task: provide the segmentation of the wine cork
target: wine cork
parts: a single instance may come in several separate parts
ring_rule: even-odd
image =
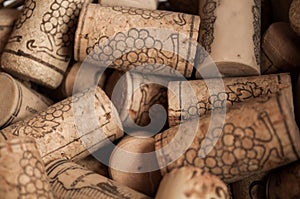
[[[280,22],[278,21],[285,22],[289,23],[289,12],[290,6],[293,0],[271,0],[272,11],[273,19],[274,22]]]
[[[46,166],[46,170],[50,179],[50,184],[53,191],[54,196],[59,199],[70,199],[68,198],[77,199],[104,198],[144,199],[148,199],[149,197],[135,191],[109,179],[103,176],[99,175],[92,171],[86,169],[70,161],[64,160],[57,160],[52,162]]]
[[[175,126],[187,120],[201,117],[209,113],[213,110],[223,108],[228,108],[234,104],[239,103],[263,96],[273,94],[279,91],[285,92],[285,97],[286,95],[292,111],[294,110],[293,105],[293,100],[292,85],[290,76],[288,73],[282,74],[245,77],[226,78],[220,79],[212,79],[188,81],[182,81],[170,82],[168,86],[168,114],[169,126]]]
[[[156,10],[158,5],[158,0],[98,0],[99,3],[104,6],[112,6],[129,7],[145,9]]]
[[[10,35],[13,28],[14,22],[16,21],[19,14],[19,11],[16,9],[1,8],[0,11],[0,56],[8,40]]]
[[[100,162],[100,161],[93,157],[95,156],[91,155],[90,155],[85,158],[76,162],[79,165],[100,175],[107,177],[109,177],[108,171],[108,167]]]
[[[199,69],[203,75],[205,71],[209,72],[215,63],[220,73],[224,76],[241,76],[260,75],[260,9],[261,5],[259,0],[230,1],[202,0],[199,5],[200,9],[201,22],[199,42],[209,54],[213,62],[204,62],[200,58]],[[205,57],[205,55],[198,55],[201,57]],[[198,78],[202,75],[196,74]]]
[[[175,169],[171,172],[165,175],[159,187],[159,189],[155,199],[175,198],[182,199],[196,198],[199,199],[229,199],[230,197],[227,188],[226,184],[217,177],[206,172],[201,169],[193,167],[184,167],[179,169]]]
[[[240,181],[231,184],[233,196],[234,196],[234,199],[267,199],[266,194],[266,189],[268,173],[264,173],[260,174],[254,175]]]
[[[113,105],[103,91],[98,87],[96,87],[75,95],[60,102],[50,107],[45,111],[41,112],[33,117],[14,124],[0,131],[0,140],[12,139],[18,136],[27,136],[35,138],[40,152],[45,164],[52,160],[60,158],[70,159],[75,161],[84,158],[108,142],[108,139],[113,141],[123,136],[122,126],[116,111]]]
[[[2,128],[31,116],[49,107],[52,103],[48,100],[46,101],[43,96],[28,88],[22,84],[6,73],[0,72],[0,97],[1,101],[0,106],[0,128]]]
[[[50,88],[57,88],[61,82],[70,60],[71,56],[72,48],[77,21],[80,10],[84,2],[88,2],[89,0],[56,1],[52,0],[42,1],[26,0],[24,6],[23,12],[16,22],[14,29],[4,50],[1,60],[1,65],[4,70],[9,72],[20,78],[27,79]]]
[[[95,4],[88,4],[84,6],[80,15],[79,22],[75,37],[74,58],[77,62],[85,60],[101,67],[109,67],[124,71],[135,69],[142,73],[152,73],[173,76],[177,72],[187,77],[191,76],[195,59],[200,22],[200,18],[196,16],[173,12],[132,8],[112,7],[105,7]]]
[[[62,87],[62,92],[66,97],[70,97],[74,93],[80,92],[86,89],[97,85],[101,88],[104,88],[105,83],[106,79],[109,74],[109,72],[108,71],[103,69],[96,66],[90,65],[92,64],[78,62],[73,65],[67,73],[65,79],[63,80]]]
[[[106,91],[115,105],[119,113],[121,121],[125,127],[130,127],[134,128],[136,125],[141,126],[147,126],[151,123],[155,123],[156,120],[163,121],[166,119],[162,114],[162,110],[167,110],[167,88],[168,82],[172,80],[171,78],[160,76],[149,75],[131,72],[126,72],[124,75],[120,74],[116,74],[111,77],[107,82],[107,87]],[[156,109],[154,105],[160,105],[160,108],[156,107]]]
[[[226,110],[226,114],[222,111],[215,111],[212,120],[210,116],[204,117],[199,121],[195,120],[189,121],[165,131],[155,136],[156,144],[156,155],[163,175],[175,168],[179,168],[185,165],[195,166],[218,176],[227,183],[232,183],[261,172],[266,172],[270,170],[297,160],[300,156],[300,146],[299,148],[300,135],[288,102],[283,94],[278,94],[274,96],[266,96],[242,103],[233,105],[231,108]]]
[[[198,15],[199,9],[199,1],[197,0],[169,0],[170,6],[171,9],[177,12],[190,13],[188,14]]]
[[[268,179],[267,190],[266,189],[268,199],[283,199],[288,198],[295,199],[300,197],[300,165],[299,161],[292,164],[279,169],[271,174]]]
[[[112,153],[109,162],[109,169],[110,175],[113,180],[145,194],[150,196],[154,196],[156,192],[162,177],[161,176],[157,162],[150,162],[148,163],[157,168],[156,170],[146,172],[142,170],[146,169],[144,166],[148,164],[143,161],[144,160],[142,156],[147,153],[153,152],[155,149],[155,142],[154,138],[150,137],[129,137],[129,136],[122,139]],[[133,162],[128,162],[128,157],[132,155],[134,152],[136,154],[132,160]],[[140,173],[136,173],[132,171],[140,171]],[[125,155],[123,154],[125,150]],[[126,164],[127,161],[129,164]],[[117,168],[121,168],[120,170]]]
[[[277,22],[272,24],[266,32],[264,36],[263,35],[261,60],[262,58],[261,66],[261,70],[262,74],[268,74],[282,72],[286,72],[299,71],[300,59],[299,55],[300,51],[300,39],[294,31],[293,31],[288,23],[281,22]]]
[[[45,169],[44,164],[37,149],[35,141],[31,138],[20,138],[4,142],[0,142],[0,184],[1,182],[0,190],[0,194],[1,198],[17,198],[46,199],[53,199],[53,195],[51,191],[47,175]]]
[[[289,19],[291,26],[296,33],[297,33],[299,37],[300,35],[300,1],[298,0],[293,0],[290,7],[289,14]]]

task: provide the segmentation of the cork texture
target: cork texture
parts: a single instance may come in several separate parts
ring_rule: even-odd
[[[224,107],[229,108],[233,105],[239,103],[263,96],[273,94],[279,91],[285,92],[285,97],[286,95],[292,111],[294,111],[293,104],[293,100],[292,85],[290,76],[287,72],[282,74],[278,74],[259,76],[229,78],[217,79],[210,79],[190,81],[180,81],[170,82],[168,86],[168,116],[169,126],[175,126],[187,120],[198,118],[203,116],[209,113],[213,110],[219,109]]]
[[[262,40],[262,44],[261,69],[262,74],[268,74],[282,72],[288,72],[299,71],[300,59],[299,55],[300,51],[300,39],[298,35],[294,32],[288,23],[282,22],[278,22],[272,24],[268,29],[264,35]]]
[[[293,0],[290,6],[289,15],[289,21],[291,25],[291,26],[296,33],[297,33],[299,37],[300,35],[300,1],[298,0]]]
[[[45,111],[41,112],[33,117],[16,123],[0,131],[0,140],[12,139],[18,136],[27,136],[35,138],[42,157],[45,163],[55,159],[62,158],[70,159],[75,161],[84,158],[108,142],[108,139],[113,141],[123,136],[122,127],[116,110],[108,98],[102,90],[98,88],[92,88],[60,102],[50,107]]]
[[[41,158],[35,142],[32,138],[19,138],[8,141],[0,143],[0,174],[1,176],[0,181],[1,185],[0,188],[0,192],[1,198],[18,198],[23,199],[27,198],[36,199],[53,199],[52,193],[50,189],[49,180],[46,174],[44,164]]]
[[[193,167],[184,167],[179,169],[175,169],[171,172],[165,175],[161,183],[157,194],[155,198],[157,199],[174,198],[187,199],[191,198],[204,199],[230,199],[230,195],[227,189],[227,185],[223,182],[217,177],[206,172],[201,169]]]
[[[241,76],[260,75],[260,15],[261,5],[259,0],[230,1],[204,0],[199,2],[199,13],[201,17],[201,24],[199,41],[211,58],[213,62],[204,63],[204,60],[207,55],[200,51],[199,68],[200,71],[209,71],[216,64],[219,71],[223,76]],[[202,76],[197,73],[197,77]]]
[[[21,120],[25,119],[35,114],[48,108],[52,103],[52,102],[47,99],[43,96],[30,89],[25,86],[20,82],[16,80],[8,74],[0,72],[0,91],[1,89],[0,97],[1,101],[0,106],[0,128],[3,128]]]
[[[24,8],[15,25],[14,29],[4,50],[1,60],[1,64],[3,69],[21,78],[30,80],[36,83],[52,88],[57,88],[61,82],[70,60],[76,26],[80,10],[84,2],[88,2],[90,0],[64,0],[60,1],[50,0],[44,1],[26,0],[24,4]]]
[[[164,11],[148,10],[132,8],[112,7],[106,7],[95,4],[89,4],[83,7],[75,37],[75,42],[74,57],[76,61],[81,61],[86,60],[102,67],[110,67],[118,70],[125,71],[138,68],[137,70],[143,73],[158,73],[171,76],[178,72],[186,77],[190,77],[192,72],[196,54],[196,47],[200,23],[200,18],[196,16],[179,13]]]
[[[143,9],[156,10],[158,5],[158,0],[98,0],[99,3],[104,6],[113,6],[128,7],[139,8]]]
[[[97,174],[92,171],[86,169],[72,162],[64,160],[57,160],[52,162],[46,166],[46,170],[50,179],[50,184],[53,191],[54,196],[59,199],[80,199],[101,198],[106,199],[110,198],[131,199],[150,199],[150,198],[133,190],[111,180],[103,176]]]
[[[175,168],[179,168],[185,165],[190,165],[198,167],[218,176],[227,183],[233,183],[254,174],[270,170],[297,160],[299,156],[300,149],[299,145],[300,137],[298,128],[294,120],[294,116],[289,107],[289,104],[283,94],[278,94],[274,96],[266,96],[242,103],[233,105],[230,109],[226,110],[226,115],[222,115],[222,111],[216,111],[213,119],[209,116],[199,120],[192,120],[175,127],[170,128],[162,133],[155,136],[157,157],[163,176]]]

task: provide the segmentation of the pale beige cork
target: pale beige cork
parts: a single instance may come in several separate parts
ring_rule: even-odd
[[[290,7],[289,14],[289,19],[291,26],[296,33],[297,33],[299,37],[300,35],[300,1],[298,0],[293,0]]]
[[[300,54],[300,38],[292,29],[288,23],[281,22],[277,22],[272,24],[265,33],[262,40],[261,63],[261,70],[262,74],[269,74],[281,72],[288,72],[299,71],[300,59],[299,52]]]
[[[201,22],[200,34],[199,41],[209,55],[213,62],[204,62],[206,55],[199,51],[199,63],[198,67],[202,74],[210,72],[211,68],[216,65],[221,75],[226,76],[241,76],[260,75],[260,16],[261,4],[260,0],[228,1],[208,0],[204,0],[199,3]],[[206,74],[205,76],[214,76],[218,75],[214,73],[212,74]],[[198,73],[197,73],[195,77],[204,77]]]
[[[267,198],[270,199],[296,199],[300,198],[300,163],[299,161],[281,168],[271,173],[271,174],[268,179],[266,193],[267,191]]]
[[[133,190],[123,185],[113,181],[92,171],[86,169],[77,164],[70,161],[64,160],[56,160],[45,166],[46,170],[50,179],[50,183],[54,196],[58,199],[86,199],[97,198],[110,199],[114,198],[127,199],[150,199],[149,197]]]
[[[27,136],[35,138],[43,160],[46,163],[52,160],[60,158],[70,159],[75,161],[83,158],[87,156],[98,149],[102,146],[123,136],[122,126],[118,115],[113,105],[103,91],[99,87],[86,90],[62,101],[50,107],[45,111],[41,112],[33,117],[16,123],[0,131],[0,140],[12,139],[18,136]]]
[[[17,19],[19,15],[19,11],[16,9],[1,8],[0,11],[0,56],[8,40],[13,28],[14,23]]]
[[[133,128],[137,126],[146,126],[152,123],[156,123],[157,118],[162,118],[159,120],[165,120],[167,117],[163,118],[162,111],[167,112],[167,88],[168,82],[174,79],[168,77],[151,75],[149,74],[143,74],[131,72],[127,72],[123,74],[117,71],[108,80],[106,84],[106,92],[112,101],[115,105],[119,113],[121,121],[125,127],[129,127]]]
[[[27,118],[35,114],[48,108],[52,103],[52,102],[47,99],[43,96],[25,86],[20,82],[15,79],[8,74],[0,71],[0,91],[1,89],[0,96],[0,128],[3,128],[19,121]]]
[[[82,10],[80,15],[78,27],[75,36],[74,58],[77,62],[85,60],[101,67],[109,67],[124,71],[134,69],[144,73],[152,73],[173,76],[177,72],[186,77],[190,77],[192,73],[196,55],[197,41],[200,23],[200,17],[186,14],[166,11],[118,7],[105,7],[98,4],[87,4]]]
[[[268,174],[267,172],[261,174],[253,175],[240,181],[231,184],[232,190],[232,192],[234,199],[266,199],[266,190]]]
[[[105,88],[104,87],[106,80],[106,79],[109,75],[109,72],[103,69],[85,62],[84,63],[78,62],[77,61],[70,69],[65,76],[65,77],[62,84],[62,92],[64,96],[69,97],[78,92],[80,92],[86,89],[97,85],[101,88]]]
[[[4,70],[9,72],[20,78],[27,79],[50,88],[57,88],[61,82],[64,74],[68,66],[71,56],[75,30],[80,10],[84,2],[88,2],[91,0],[64,0],[60,1],[50,0],[44,1],[26,0],[24,4],[24,8],[15,25],[14,29],[4,50],[1,59],[1,66]]]
[[[159,189],[155,199],[169,199],[173,198],[180,199],[230,199],[230,195],[226,184],[217,177],[206,172],[201,169],[194,167],[181,167],[183,168],[176,169],[165,175],[159,187]]]
[[[93,154],[88,156],[87,157],[82,159],[78,161],[76,161],[77,164],[89,170],[93,171],[98,174],[107,177],[109,177],[108,168],[105,164],[101,163],[100,160],[96,159]]]
[[[287,72],[286,73],[278,74],[259,76],[240,77],[217,79],[212,79],[188,81],[178,81],[170,82],[168,86],[168,116],[169,126],[175,126],[187,120],[198,118],[210,113],[214,110],[226,107],[227,109],[234,104],[246,101],[259,97],[276,93],[278,91],[284,92],[290,105],[292,111],[294,111],[293,100],[292,85],[290,76]]]
[[[99,3],[104,6],[115,6],[126,7],[139,8],[143,9],[156,10],[158,5],[158,0],[98,0]]]
[[[283,94],[280,93],[274,96],[266,96],[242,103],[236,104],[225,112],[220,110],[215,112],[213,117],[208,116],[198,120],[190,120],[178,126],[173,127],[155,136],[156,144],[156,155],[163,175],[175,168],[179,168],[185,165],[195,166],[203,169],[219,177],[227,183],[232,183],[243,179],[251,175],[271,170],[299,159],[300,155],[300,134],[288,101]]]
[[[49,180],[46,173],[45,169],[44,164],[41,158],[34,139],[30,138],[23,138],[25,137],[11,140],[4,142],[0,142],[0,184],[1,182],[0,190],[0,194],[1,198],[10,199],[16,198],[21,199],[53,199],[53,195],[50,189]]]
[[[155,151],[155,142],[154,138],[141,136],[137,137],[133,137],[127,136],[120,141],[112,153],[109,162],[109,170],[111,178],[115,181],[125,185],[133,189],[143,193],[150,196],[154,196],[157,190],[162,177],[160,173],[157,161],[148,163],[157,169],[155,170],[146,172],[144,171],[146,162],[144,162],[142,156],[148,153]],[[130,164],[125,164],[126,161],[128,161],[128,155],[129,156],[134,153],[137,154]],[[128,153],[127,157],[123,152]],[[141,171],[138,173],[132,171],[134,171]],[[120,170],[117,168],[123,168]]]

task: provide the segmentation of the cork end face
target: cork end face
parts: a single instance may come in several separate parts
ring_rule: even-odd
[[[290,23],[294,31],[300,36],[300,0],[293,0],[293,2],[291,4],[289,12],[289,17]]]
[[[21,79],[28,80],[33,82],[47,87],[53,89],[57,88],[61,83],[63,79],[63,75],[65,71],[58,68],[50,63],[49,64],[44,60],[33,60],[30,56],[26,54],[22,54],[22,52],[13,52],[15,51],[9,52],[5,51],[1,57],[1,67],[6,71],[8,71],[16,76]],[[66,63],[66,69],[68,64]],[[62,68],[62,66],[59,67]]]
[[[22,93],[20,88],[16,81],[9,75],[5,73],[1,72],[0,75],[0,91],[1,89],[0,96],[0,127],[3,127],[8,125],[14,120],[15,116],[20,108],[21,104]]]

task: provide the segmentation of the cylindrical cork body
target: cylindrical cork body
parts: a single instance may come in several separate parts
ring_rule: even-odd
[[[286,95],[292,111],[293,111],[293,102],[292,85],[290,75],[286,73],[286,74],[267,75],[261,76],[241,77],[218,79],[212,79],[189,81],[180,81],[170,82],[168,86],[168,114],[169,126],[175,126],[187,120],[201,117],[209,113],[213,110],[227,107],[228,109],[231,105],[249,100],[266,95],[270,95],[280,91],[285,92],[285,97]]]
[[[26,0],[24,6],[23,12],[18,19],[14,27],[14,29],[4,50],[1,60],[1,65],[3,69],[21,78],[30,80],[36,83],[52,88],[58,87],[62,80],[70,60],[77,21],[81,8],[84,2],[88,2],[90,0],[63,0],[59,1],[51,0],[44,1]]]
[[[142,194],[113,181],[92,171],[86,169],[70,161],[64,160],[57,160],[52,162],[46,166],[46,170],[50,179],[50,184],[55,198],[60,199],[70,199],[68,198],[77,199],[104,198],[136,199],[150,199],[150,198]]]
[[[145,9],[148,9],[153,10],[157,9],[158,4],[158,0],[98,0],[99,3],[104,6],[112,6],[129,7]]]
[[[97,85],[101,88],[104,88],[105,83],[106,79],[109,74],[109,72],[102,68],[100,68],[94,65],[84,62],[85,63],[78,62],[73,65],[67,73],[62,85],[62,92],[65,96],[70,97],[74,93],[80,92],[86,89]]]
[[[137,9],[138,8],[106,7],[95,4],[88,4],[83,7],[75,37],[75,42],[74,57],[76,61],[81,61],[85,60],[101,67],[111,67],[123,71],[127,71],[133,69],[139,70],[143,73],[158,73],[166,75],[174,75],[176,71],[187,77],[191,76],[195,59],[198,35],[200,23],[200,17],[181,13],[177,13],[165,11]]]
[[[182,167],[184,168],[175,169],[169,173],[165,175],[159,187],[159,189],[155,199],[164,199],[168,198],[185,199],[195,198],[200,199],[230,199],[230,195],[227,188],[226,184],[217,177],[206,172],[201,169],[194,167]]]
[[[17,9],[13,9],[1,8],[0,11],[0,56],[8,40],[10,35],[13,28],[14,22],[16,21],[19,14],[19,12]]]
[[[125,74],[121,75],[118,74],[111,76],[107,82],[107,88],[106,92],[111,95],[111,99],[118,111],[122,122],[125,127],[145,126],[151,123],[156,123],[157,125],[166,120],[166,114],[162,114],[162,112],[167,110],[167,88],[168,82],[172,80],[172,78],[165,77],[161,76],[156,76],[147,74],[143,74],[131,72],[126,72]],[[161,123],[161,127],[163,127],[165,123]],[[158,105],[161,107],[156,107],[153,105]],[[111,85],[116,85],[113,87],[109,86]]]
[[[109,141],[107,139],[113,141],[123,136],[122,127],[116,110],[104,92],[99,87],[95,88],[92,88],[60,102],[50,107],[45,111],[41,112],[33,117],[16,123],[0,131],[1,139],[10,139],[19,136],[29,136],[35,138],[42,157],[45,163],[55,159],[62,158],[77,160],[85,157]]]
[[[300,163],[299,161],[297,162],[279,169],[273,172],[272,173],[269,177],[267,185],[267,198],[270,199],[283,199],[287,198],[294,199],[300,198],[300,188],[299,190],[300,184]]]
[[[6,73],[0,72],[0,102],[1,100],[0,107],[0,129],[18,121],[22,120],[39,112],[46,109],[50,106],[52,102],[41,95],[23,85],[22,83],[16,80],[12,77]]]
[[[1,198],[6,199],[18,198],[45,199],[53,199],[53,196],[50,187],[47,175],[45,169],[43,161],[42,161],[34,139],[30,138],[26,138],[21,138],[15,139],[5,142],[0,142],[0,184],[1,182],[0,190],[0,194]]]
[[[232,184],[231,185],[233,197],[235,199],[267,199],[266,194],[266,189],[268,173],[264,173],[260,174],[254,175]]]
[[[216,64],[219,71],[223,76],[247,76],[260,74],[260,4],[260,0],[246,0],[242,1],[236,0],[226,0],[222,1],[212,0],[202,0],[199,5],[200,9],[201,23],[199,42],[209,54],[213,62],[204,63],[200,60],[199,71],[210,71],[212,67]],[[197,78],[201,76],[196,73]]]
[[[85,158],[75,162],[77,163],[77,164],[89,170],[93,171],[98,174],[109,178],[108,167],[95,158],[94,155],[90,155],[86,157]]]
[[[289,104],[284,95],[280,93],[274,96],[267,96],[259,98],[246,102],[234,105],[225,111],[214,111],[214,116],[208,116],[201,119],[188,121],[178,126],[171,128],[156,136],[156,155],[163,175],[175,168],[181,167],[184,165],[190,165],[198,167],[218,176],[227,183],[232,183],[258,173],[270,170],[289,163],[296,160],[300,157],[300,134],[292,113]]]
[[[290,7],[289,14],[289,19],[291,26],[296,33],[297,33],[299,37],[300,35],[300,1],[298,0],[293,0]]]
[[[262,43],[261,60],[261,70],[262,74],[268,74],[282,72],[286,72],[299,71],[300,59],[299,55],[300,51],[300,39],[297,35],[292,29],[288,23],[281,22],[277,22],[272,24],[265,33],[263,37]]]
[[[150,137],[129,137],[129,136],[122,139],[118,144],[112,153],[109,162],[109,167],[110,175],[112,179],[133,189],[143,193],[150,196],[154,196],[156,192],[162,177],[161,176],[158,165],[157,160],[145,162],[143,157],[145,154],[153,152],[155,149],[155,142],[154,138]],[[152,171],[146,171],[147,164],[151,164],[154,169],[149,169]],[[134,158],[129,161],[128,157],[133,155],[134,153]],[[140,171],[138,172],[134,171]]]

